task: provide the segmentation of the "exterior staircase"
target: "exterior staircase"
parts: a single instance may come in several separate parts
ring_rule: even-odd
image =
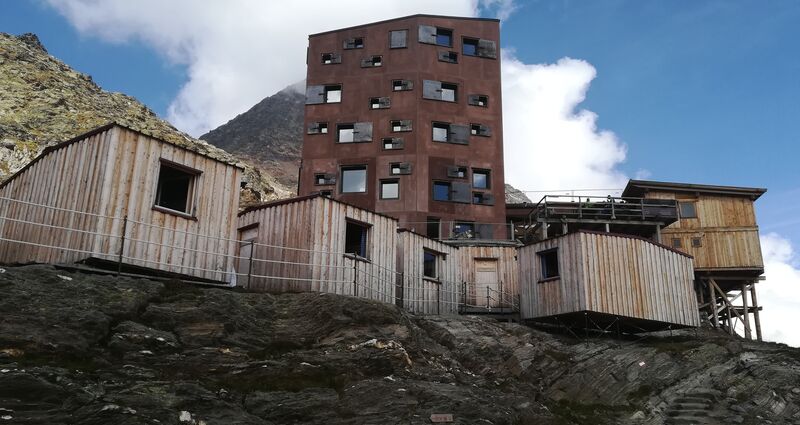
[[[681,396],[675,399],[665,412],[667,418],[664,423],[667,425],[684,425],[707,424],[719,424],[719,418],[713,416],[712,413],[719,394],[715,391],[698,389],[688,392]]]

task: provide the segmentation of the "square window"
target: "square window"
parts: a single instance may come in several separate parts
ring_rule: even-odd
[[[541,279],[548,279],[560,277],[557,248],[537,253],[540,258],[541,272]]]
[[[678,249],[682,247],[681,239],[679,238],[672,238],[671,243],[672,247]]]
[[[691,245],[693,248],[697,248],[702,247],[702,239],[699,237],[693,237],[691,240]]]
[[[697,218],[696,210],[695,206],[695,202],[678,202],[680,213],[680,218]]]
[[[482,204],[484,201],[484,194],[481,192],[474,192],[473,195],[473,203],[476,204]]]
[[[423,257],[423,273],[424,277],[435,279],[438,277],[437,269],[438,263],[438,257],[440,256],[433,252],[428,250],[424,250]]]
[[[390,174],[394,175],[398,175],[401,174],[402,170],[401,165],[400,163],[392,163],[390,166]]]
[[[434,182],[433,187],[433,199],[437,201],[449,201],[452,199],[451,194],[451,184],[448,182]]]
[[[441,88],[441,100],[451,102],[456,102],[457,85],[448,83],[442,83]]]
[[[316,186],[317,185],[323,185],[327,184],[328,179],[326,178],[325,174],[315,174],[315,178],[314,176]]]
[[[432,133],[433,141],[440,142],[447,142],[450,128],[449,124],[441,123],[433,123],[432,129]]]
[[[436,217],[427,217],[426,229],[427,237],[434,239],[440,238],[440,219]]]
[[[436,44],[442,46],[448,47],[452,47],[452,38],[453,34],[452,30],[445,29],[441,28],[436,28]]]
[[[192,201],[194,194],[195,179],[201,172],[187,169],[176,165],[172,165],[162,161],[160,165],[159,175],[157,185],[155,206],[190,215],[193,208]]]
[[[366,193],[367,171],[367,167],[363,165],[355,166],[342,167],[341,172],[341,193]]]
[[[345,253],[355,255],[362,258],[367,258],[367,244],[369,228],[368,226],[347,220],[346,224],[345,239]]]
[[[327,85],[324,89],[324,103],[340,103],[341,101],[342,90],[341,85]]]
[[[353,143],[355,140],[355,128],[353,124],[337,124],[337,143]]]
[[[480,189],[490,189],[490,174],[489,170],[473,170],[473,188]]]
[[[407,36],[408,30],[394,30],[390,32],[390,48],[392,49],[403,48],[407,47]]]
[[[381,180],[381,187],[380,194],[381,199],[399,199],[399,180]]]
[[[468,38],[464,37],[462,43],[463,47],[461,52],[465,55],[470,56],[477,56],[478,52],[479,39]]]

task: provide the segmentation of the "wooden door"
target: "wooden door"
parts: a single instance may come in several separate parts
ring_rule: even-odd
[[[251,263],[250,258],[255,254],[253,244],[257,241],[258,231],[258,225],[251,227],[239,230],[239,246],[236,263],[237,281],[237,285],[249,288],[251,282],[250,273],[256,274],[256,271],[251,268]]]
[[[497,259],[477,259],[474,261],[475,267],[475,271],[476,305],[483,307],[500,307],[500,288],[497,270]]]

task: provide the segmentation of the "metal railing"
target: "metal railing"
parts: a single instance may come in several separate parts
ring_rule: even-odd
[[[564,195],[546,195],[534,206],[528,217],[531,224],[541,220],[557,219],[600,220],[607,221],[614,220],[637,221],[673,221],[678,218],[677,201],[665,199],[651,199],[647,198],[574,196]]]

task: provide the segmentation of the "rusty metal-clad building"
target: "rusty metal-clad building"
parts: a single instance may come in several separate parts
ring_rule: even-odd
[[[360,207],[397,217],[401,226],[436,239],[463,237],[500,240],[508,235],[505,221],[501,97],[498,20],[424,15],[406,17],[317,34],[309,36],[305,130],[298,194],[321,193]]]
[[[235,217],[239,201],[238,187],[243,171],[238,167],[116,124],[109,124],[65,142],[46,148],[42,154],[0,185],[0,263],[72,263],[82,261],[101,263],[113,262],[135,267],[221,282],[233,282],[236,227]]]
[[[249,289],[273,292],[291,292],[314,291],[356,296],[394,303],[395,299],[396,271],[397,221],[393,218],[318,195],[309,195],[251,207],[239,213],[238,222],[240,244],[238,269],[241,273],[239,284]]]
[[[628,331],[658,330],[670,327],[699,327],[699,318],[693,283],[693,268],[691,256],[649,240],[635,236],[579,230],[520,248],[518,252],[522,285],[521,290],[521,318],[531,320],[578,327],[622,329]]]
[[[746,337],[752,338],[754,328],[757,339],[761,339],[759,311],[755,284],[760,280],[764,270],[758,227],[755,216],[754,203],[767,189],[757,188],[631,180],[625,188],[623,195],[676,202],[679,219],[662,230],[662,239],[665,244],[693,256],[695,275],[698,282],[698,302],[712,324],[724,326],[732,334],[737,322],[741,323]]]

